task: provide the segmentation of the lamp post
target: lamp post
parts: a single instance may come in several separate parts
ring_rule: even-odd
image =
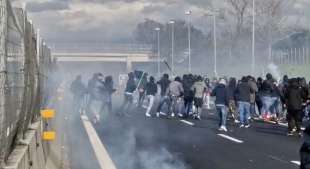
[[[188,57],[189,55],[188,60],[188,71],[190,74],[192,70],[190,69],[192,69],[191,64],[191,17],[192,11],[188,11],[185,13],[188,17]]]
[[[253,7],[252,16],[253,14],[252,19],[252,65],[251,63],[252,75],[256,74],[255,73],[255,65],[256,67],[255,63],[256,65],[255,61],[256,63],[255,52],[255,0],[253,0]]]
[[[218,74],[217,71],[217,33],[216,18],[216,13],[220,12],[219,11],[218,9],[213,9],[208,13],[204,15],[207,16],[212,16],[213,20],[213,33],[214,49],[214,72],[216,78]]]
[[[160,30],[161,30],[158,26],[157,28],[155,28],[156,33],[157,31],[157,39],[158,51],[157,55],[158,53],[157,64],[157,72],[158,70],[157,74],[158,72],[158,77],[160,77],[160,72],[161,74],[160,67],[160,61],[161,57],[160,54],[161,56],[160,51]]]
[[[174,27],[175,21],[172,20],[168,23],[171,24],[172,28],[171,26],[172,30],[172,36],[171,34],[172,38],[171,36],[172,41],[171,44],[172,42],[171,46],[172,44],[171,49],[172,51],[171,58],[172,71],[173,75],[175,71],[174,62],[174,42],[175,38],[174,33]]]

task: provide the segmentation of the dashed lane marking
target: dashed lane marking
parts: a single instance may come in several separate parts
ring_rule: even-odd
[[[291,161],[291,163],[295,164],[299,166],[300,166],[301,162],[300,164],[300,161]]]
[[[195,124],[189,121],[185,120],[180,120],[180,122],[182,122],[188,125],[192,126],[196,125]]]
[[[100,167],[102,169],[116,169],[115,165],[112,160],[103,144],[100,139],[98,135],[93,126],[89,120],[87,116],[83,115],[82,114],[81,119],[85,128],[91,144],[94,151]]]
[[[244,143],[244,141],[237,139],[227,135],[223,134],[216,134],[219,136],[223,138],[227,139],[236,143],[240,143],[238,144]]]

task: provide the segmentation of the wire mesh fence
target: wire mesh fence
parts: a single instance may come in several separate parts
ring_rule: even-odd
[[[0,0],[0,162],[3,163],[14,146],[14,144],[20,140],[24,139],[24,134],[32,122],[38,120],[40,109],[46,99],[46,95],[44,92],[48,83],[48,75],[50,71],[52,63],[50,51],[48,47],[44,43],[36,32],[31,22],[27,19],[27,15],[24,10],[12,8],[9,0]]]

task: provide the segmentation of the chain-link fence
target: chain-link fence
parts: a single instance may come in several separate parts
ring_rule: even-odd
[[[32,24],[27,18],[26,13],[21,9],[13,9],[10,4],[10,0],[0,0],[0,162],[4,162],[16,142],[24,139],[24,134],[32,122],[36,120],[39,116],[40,109],[46,99],[46,95],[42,92],[46,90],[47,79],[52,63],[50,51],[36,33]]]

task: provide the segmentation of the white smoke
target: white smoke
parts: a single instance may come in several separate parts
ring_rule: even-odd
[[[281,73],[278,66],[273,63],[270,63],[270,65],[269,63],[267,67],[268,71],[269,72],[270,72],[277,81],[280,81],[281,79]]]

